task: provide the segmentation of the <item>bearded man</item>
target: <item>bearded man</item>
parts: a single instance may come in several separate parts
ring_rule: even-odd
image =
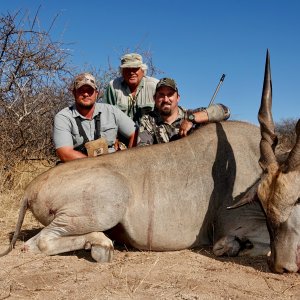
[[[140,124],[137,142],[137,146],[142,146],[161,143],[165,143],[188,135],[191,129],[203,124],[211,122],[218,122],[229,119],[230,114],[230,110],[222,104],[215,104],[206,108],[204,107],[192,110],[187,110],[178,105],[180,98],[176,82],[170,78],[163,78],[157,83],[154,98],[155,106],[154,110],[143,116]]]

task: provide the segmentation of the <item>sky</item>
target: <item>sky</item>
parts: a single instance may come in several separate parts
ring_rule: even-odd
[[[300,89],[298,79],[300,67],[300,1],[296,0],[153,0],[91,0],[87,1],[61,0],[10,0],[1,2],[0,12],[2,16],[20,9],[34,16],[40,6],[39,18],[41,27],[47,28],[58,14],[51,32],[52,37],[67,44],[72,57],[72,64],[81,69],[86,65],[92,65],[97,69],[108,69],[108,59],[114,67],[118,67],[124,48],[133,50],[138,47],[151,51],[154,65],[164,72],[156,76],[175,78],[179,89],[181,105],[186,108],[196,108],[208,105],[220,80],[222,74],[226,75],[215,100],[216,103],[223,103],[231,109],[231,119],[247,121],[258,125],[257,117],[262,91],[266,50],[270,50],[273,92],[273,116],[275,123],[288,118],[298,119],[300,114]]]

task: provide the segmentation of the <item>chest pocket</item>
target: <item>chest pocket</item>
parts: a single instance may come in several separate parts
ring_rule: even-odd
[[[118,127],[114,124],[109,123],[111,124],[105,123],[107,124],[103,123],[105,124],[101,124],[101,133],[102,137],[104,137],[107,141],[109,146],[113,145],[115,141],[118,131]]]

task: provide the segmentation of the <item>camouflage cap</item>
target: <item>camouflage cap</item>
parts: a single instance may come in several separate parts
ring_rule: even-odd
[[[143,63],[142,56],[136,53],[131,53],[129,54],[125,54],[125,55],[121,57],[121,63],[120,68],[138,68],[142,67]]]
[[[73,89],[77,90],[78,89],[84,85],[88,85],[92,87],[92,88],[96,90],[97,88],[95,77],[89,73],[82,73],[78,75],[77,75],[74,80],[73,83]]]
[[[176,82],[175,83],[174,79],[170,78],[164,78],[160,79],[156,86],[156,92],[160,87],[165,86],[172,88],[174,91],[178,92],[178,90]]]

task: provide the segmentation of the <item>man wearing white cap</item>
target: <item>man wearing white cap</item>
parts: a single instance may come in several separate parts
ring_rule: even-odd
[[[89,156],[96,156],[102,154],[115,152],[115,143],[117,135],[120,134],[128,139],[129,148],[133,146],[135,133],[135,123],[119,109],[112,105],[101,103],[96,103],[98,92],[95,77],[88,73],[83,73],[76,76],[72,84],[71,89],[75,99],[74,105],[65,108],[58,112],[54,120],[53,139],[57,154],[61,161],[64,162]],[[94,147],[99,140],[101,146]]]
[[[146,76],[147,65],[143,63],[142,56],[136,53],[130,53],[122,56],[121,60],[120,71],[122,76],[115,79],[110,82],[104,94],[103,102],[118,106],[121,110],[129,116],[135,123],[139,125],[141,117],[150,111],[154,109],[154,102],[153,97],[158,80],[155,78]]]

